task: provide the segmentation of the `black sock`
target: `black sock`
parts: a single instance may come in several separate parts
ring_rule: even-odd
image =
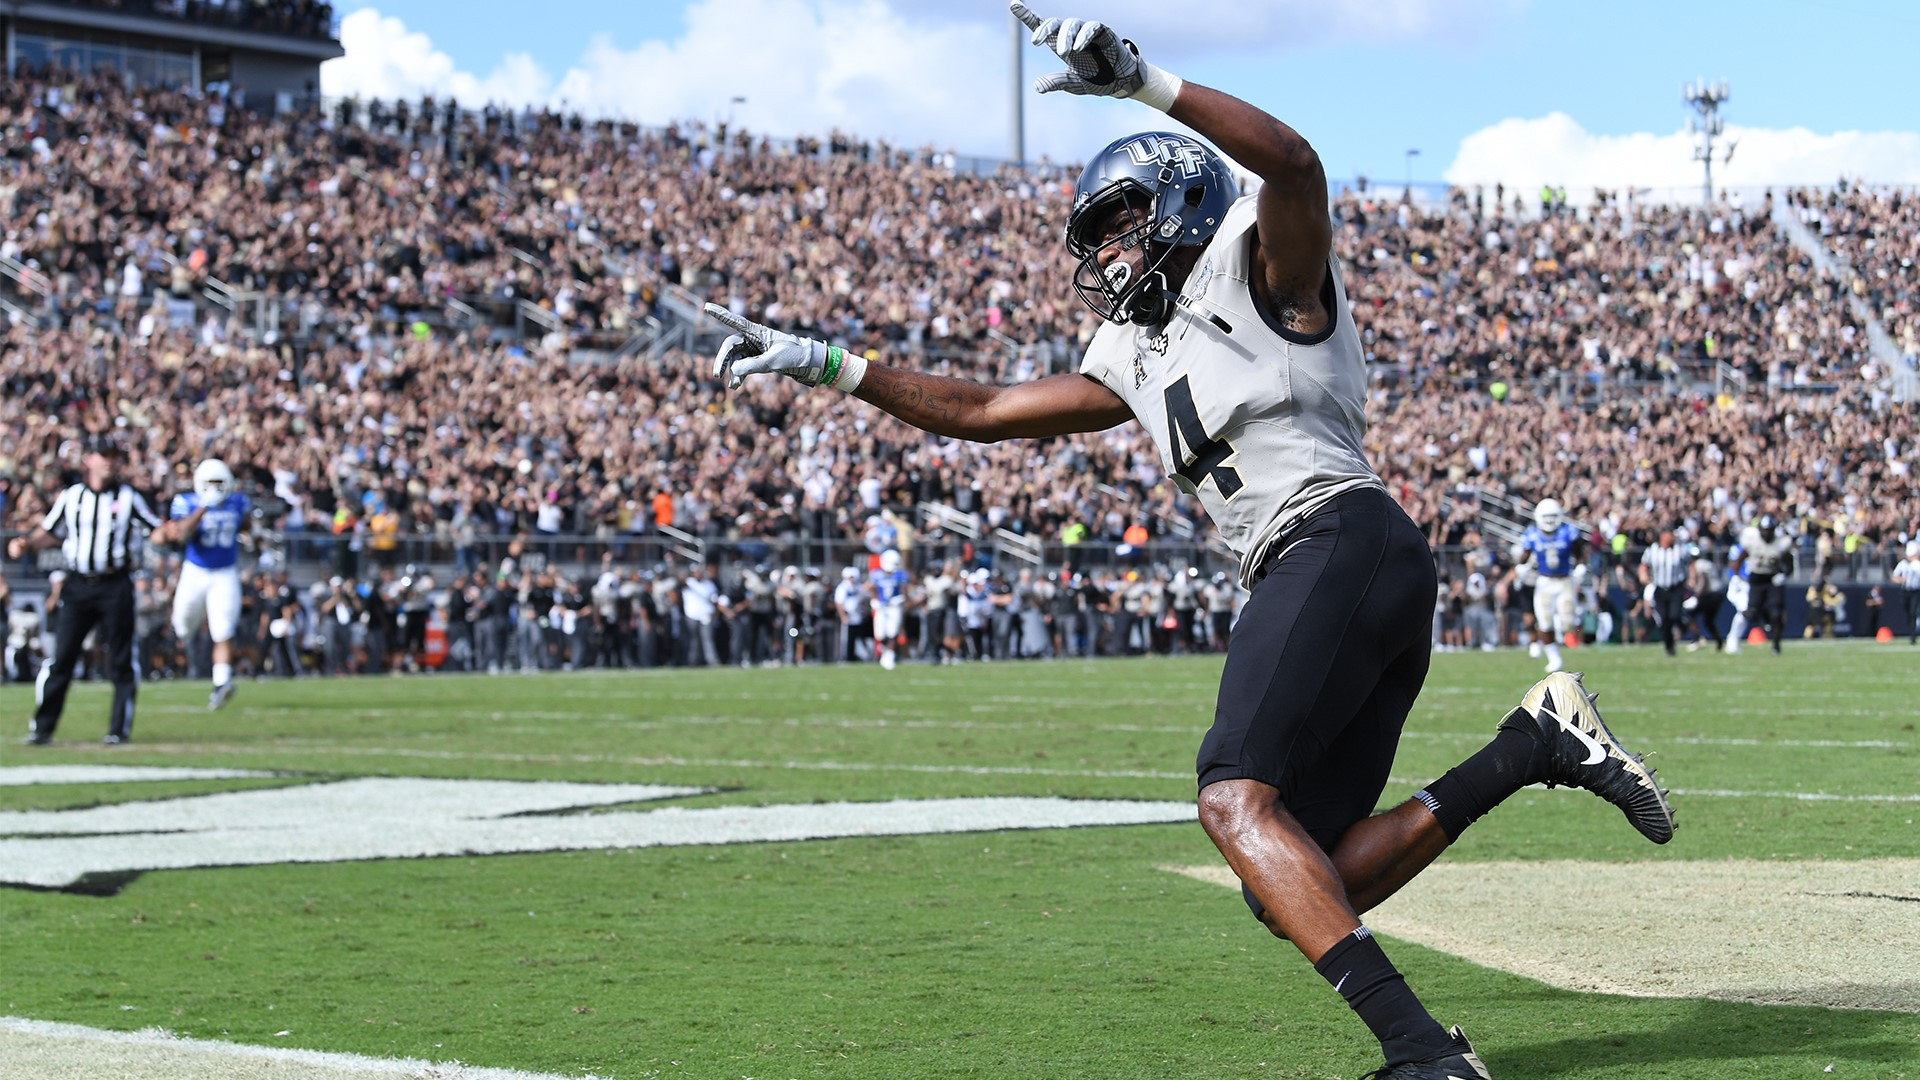
[[[1414,796],[1434,814],[1450,840],[1456,840],[1466,827],[1518,790],[1545,777],[1546,758],[1543,744],[1524,730],[1501,729],[1489,744]]]
[[[1453,1046],[1451,1038],[1425,1009],[1364,925],[1327,951],[1315,966],[1380,1041],[1388,1066],[1426,1059]]]

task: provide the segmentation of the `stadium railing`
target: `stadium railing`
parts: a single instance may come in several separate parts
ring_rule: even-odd
[[[516,563],[525,568],[548,569],[564,579],[592,582],[606,564],[621,570],[681,572],[698,561],[724,576],[750,566],[816,568],[829,577],[848,565],[865,570],[878,560],[863,542],[845,538],[702,538],[677,530],[640,534],[483,534],[464,542],[448,536],[402,535],[389,547],[378,547],[366,538],[305,531],[259,533],[257,556],[261,568],[286,572],[296,585],[337,576],[375,580],[384,569],[403,575],[409,568],[429,570],[444,584],[455,574],[495,573],[517,539],[522,545]],[[1163,537],[1138,546],[1097,538],[1072,544],[999,530],[978,539],[955,530],[928,529],[902,550],[911,571],[926,572],[951,558],[966,567],[989,566],[1010,576],[1025,568],[1044,575],[1065,571],[1112,573],[1197,570],[1209,578],[1216,573],[1237,574],[1237,561],[1205,531],[1192,539]],[[1837,551],[1821,567],[1810,539],[1802,536],[1790,589],[1800,590],[1826,572],[1834,583],[1846,586],[1888,585],[1901,552],[1897,540],[1863,545],[1853,556]],[[1505,544],[1491,538],[1481,546],[1435,545],[1436,562],[1444,578],[1457,579],[1495,559],[1502,568],[1511,560]],[[20,560],[0,560],[0,572],[16,590],[35,591],[61,563],[57,547]],[[1596,551],[1588,562],[1596,577],[1616,567],[1635,575],[1643,547],[1633,546],[1618,554]],[[150,546],[145,551],[149,571],[176,565],[179,551]],[[0,544],[16,532],[0,530]]]

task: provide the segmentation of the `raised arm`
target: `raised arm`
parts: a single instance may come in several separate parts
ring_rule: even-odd
[[[1325,177],[1318,155],[1297,131],[1259,108],[1223,92],[1185,81],[1143,60],[1136,46],[1096,20],[1043,18],[1015,0],[1009,8],[1033,32],[1032,43],[1052,49],[1067,64],[1067,70],[1040,77],[1035,86],[1041,93],[1060,91],[1081,95],[1129,98],[1159,110],[1192,128],[1262,180],[1257,206],[1258,242],[1254,280],[1264,283],[1263,298],[1286,329],[1309,335],[1325,330],[1330,315],[1321,299],[1332,238]]]
[[[909,424],[935,434],[979,442],[1103,430],[1132,419],[1132,412],[1116,394],[1090,377],[1067,373],[1007,388],[876,364],[841,349],[758,325],[718,305],[707,304],[707,313],[736,332],[722,344],[711,373],[736,388],[749,374],[780,373],[811,387],[827,384],[867,401]]]
[[[1265,298],[1284,327],[1303,334],[1316,334],[1325,329],[1331,314],[1321,301],[1332,237],[1325,172],[1316,151],[1296,130],[1262,110],[1226,93],[1198,84],[1185,83],[1168,114],[1215,143],[1228,156],[1261,178],[1257,207],[1258,244],[1253,277],[1266,286]]]

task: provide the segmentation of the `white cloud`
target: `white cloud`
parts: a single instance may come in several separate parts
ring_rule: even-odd
[[[601,34],[565,72],[550,73],[525,54],[511,54],[489,74],[464,71],[424,34],[370,7],[345,16],[340,37],[347,56],[322,66],[323,92],[364,98],[452,94],[464,103],[548,104],[657,124],[673,119],[718,119],[732,110],[739,124],[756,133],[824,135],[834,127],[905,146],[931,144],[969,154],[1007,156],[1010,140],[1009,28],[997,0],[698,0],[686,9],[682,35],[623,49]],[[1364,0],[1327,6],[1315,0],[1244,0],[1234,8],[1230,34],[1218,17],[1171,19],[1162,0],[1074,0],[1073,14],[1103,19],[1124,31],[1140,26],[1150,57],[1288,50],[1332,39],[1396,40],[1424,36],[1460,40],[1524,5],[1528,0]],[[1023,98],[1029,155],[1083,160],[1103,143],[1135,130],[1179,125],[1131,105],[1055,94],[1041,99],[1028,91]],[[1054,63],[1040,49],[1024,50],[1027,83]],[[1038,0],[1037,11],[1055,13],[1052,0]]]
[[[731,112],[741,126],[758,133],[825,135],[835,127],[909,146],[931,143],[969,153],[1004,155],[1008,142],[1007,38],[994,20],[928,22],[910,19],[883,0],[702,0],[686,9],[686,30],[678,39],[648,41],[628,50],[597,34],[567,71],[551,74],[525,54],[514,54],[485,76],[462,70],[425,35],[372,8],[345,17],[340,37],[347,56],[322,66],[323,91],[330,95],[358,94],[361,98],[452,94],[463,102],[560,105],[592,115],[619,116],[650,124],[693,118],[715,120]]]
[[[321,65],[322,94],[343,96],[357,95],[364,99],[452,95],[465,102],[510,101],[517,104],[545,100],[551,81],[532,59],[524,53],[509,54],[494,71],[483,77],[459,70],[451,56],[435,48],[426,34],[409,30],[399,18],[382,15],[377,9],[367,8],[350,13],[341,20],[340,40],[346,55]]]
[[[1556,112],[1536,119],[1509,118],[1465,137],[1444,179],[1456,184],[1504,184],[1524,194],[1550,182],[1570,189],[1644,187],[1676,200],[1696,199],[1703,172],[1693,157],[1695,138],[1686,132],[1609,135],[1590,133],[1568,115]],[[1764,129],[1729,125],[1725,137],[1716,141],[1714,176],[1716,188],[1827,184],[1843,176],[1893,183],[1920,183],[1920,133],[1895,131],[1816,133],[1804,128]],[[1730,162],[1723,160],[1726,146],[1734,147]]]
[[[1231,6],[1208,3],[1169,3],[1165,0],[1028,0],[1028,7],[1044,16],[1073,16],[1100,20],[1139,42],[1146,55],[1219,54],[1239,52],[1281,53],[1328,41],[1390,42],[1415,38],[1438,38],[1455,42],[1476,39],[1487,27],[1525,7],[1529,0],[1348,0],[1330,5],[1322,0],[1240,0]],[[977,19],[983,8],[996,14],[1003,9],[999,0],[923,0],[922,7]],[[996,19],[994,24],[1005,34],[1005,26]]]

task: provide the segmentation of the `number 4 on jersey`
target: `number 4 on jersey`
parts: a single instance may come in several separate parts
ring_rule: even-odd
[[[1238,470],[1223,463],[1235,452],[1230,443],[1209,437],[1198,414],[1187,377],[1183,376],[1168,387],[1165,394],[1169,434],[1172,440],[1175,460],[1181,463],[1176,472],[1196,490],[1205,479],[1212,478],[1224,499],[1231,500],[1244,486]]]

